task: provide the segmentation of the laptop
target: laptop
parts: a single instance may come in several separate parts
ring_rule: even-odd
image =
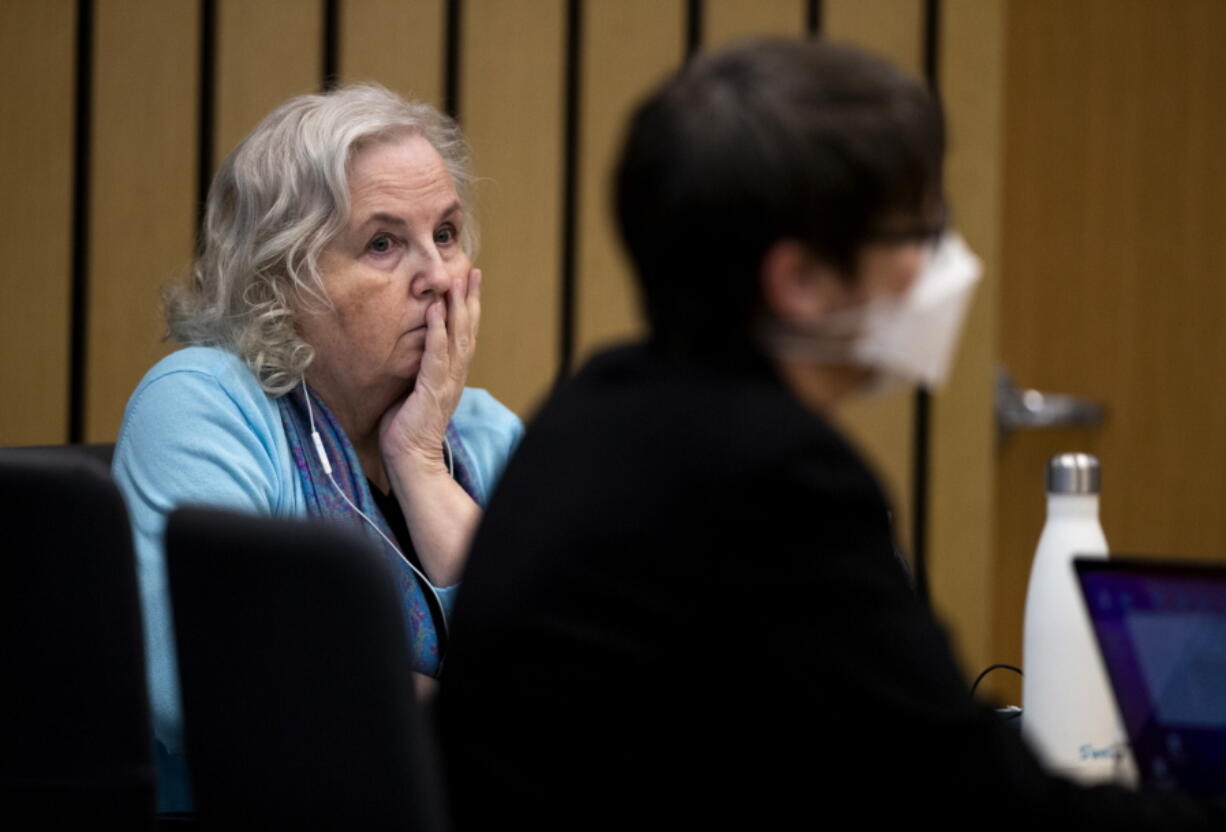
[[[1203,798],[1226,798],[1226,565],[1180,563],[1151,558],[1113,556],[1111,560],[1077,558],[1073,563],[1143,785],[1178,790]]]

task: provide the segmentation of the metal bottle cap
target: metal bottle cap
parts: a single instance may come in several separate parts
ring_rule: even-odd
[[[1048,464],[1046,476],[1046,491],[1051,494],[1098,494],[1100,490],[1100,463],[1094,455],[1082,453],[1065,453],[1054,456]]]

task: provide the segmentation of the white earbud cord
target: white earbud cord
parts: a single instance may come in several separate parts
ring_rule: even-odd
[[[320,436],[315,426],[309,390],[303,381],[304,395],[306,399],[311,436],[319,459],[326,475],[337,492],[353,511],[366,521],[370,526],[404,561],[414,572],[434,598],[440,612],[444,634],[448,634],[448,624],[441,599],[434,585],[414,563],[406,556],[396,543],[385,534],[371,518],[352,502],[333,477],[333,470],[328,459]],[[454,455],[447,439],[444,434],[444,448],[447,454],[449,475],[454,479]]]

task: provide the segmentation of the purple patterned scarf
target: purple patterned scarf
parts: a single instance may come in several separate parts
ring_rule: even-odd
[[[305,396],[306,385],[301,385],[277,400],[290,451],[302,486],[308,514],[357,526],[370,536],[391,564],[402,599],[410,646],[413,652],[413,670],[435,676],[440,666],[439,640],[426,596],[419,579],[401,554],[393,549],[338,493],[337,486],[391,541],[396,538],[375,503],[355,451],[344,431],[318,395],[310,393],[315,424],[331,465],[336,486],[331,482],[315,452]],[[455,480],[476,500],[471,461],[453,424],[449,424],[446,433],[453,460]]]

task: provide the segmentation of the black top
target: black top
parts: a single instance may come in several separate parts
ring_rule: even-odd
[[[424,569],[416,552],[408,526],[399,502],[394,493],[383,493],[372,481],[366,479],[374,502],[391,530],[403,556],[419,570],[424,573]],[[443,624],[442,612],[433,593],[427,591],[423,593],[430,611],[433,623],[439,642],[439,654],[444,656],[449,643],[447,629]]]
[[[885,499],[863,463],[832,428],[793,399],[763,363],[730,369],[665,358],[637,346],[600,355],[549,400],[512,458],[478,533],[457,605],[438,709],[455,821],[460,829],[489,829],[520,816],[541,828],[580,828],[672,820],[696,824],[811,822],[850,815],[855,821],[933,819],[951,827],[1063,819],[1118,828],[1160,821],[1163,828],[1206,823],[1201,809],[1167,798],[1142,799],[1114,789],[1085,793],[1043,774],[1015,732],[972,701],[943,634],[915,597],[895,555]]]
[[[418,569],[422,568],[417,554],[402,510],[394,493],[383,493],[369,478],[367,482],[374,502],[387,523],[403,555]]]

